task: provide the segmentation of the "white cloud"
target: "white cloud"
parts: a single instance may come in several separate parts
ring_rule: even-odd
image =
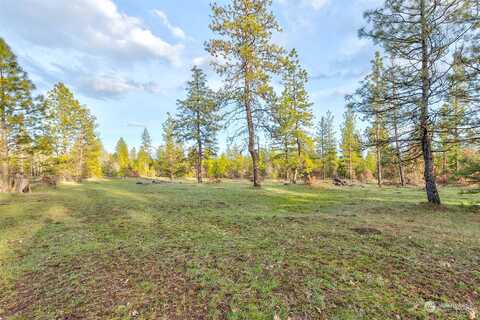
[[[137,91],[143,91],[155,94],[165,94],[165,92],[156,82],[137,82],[118,74],[102,74],[91,80],[90,80],[83,84],[84,89],[87,93],[90,92],[95,96],[113,98],[124,95],[124,94]]]
[[[112,0],[50,0],[46,1],[30,0],[3,0],[0,19],[10,29],[35,45],[43,47],[70,49],[96,56],[112,58],[122,61],[135,61],[147,59],[164,59],[173,64],[180,64],[180,57],[184,46],[170,44],[154,34],[139,18],[130,16],[121,12]]]
[[[146,124],[140,122],[136,122],[134,121],[132,122],[128,122],[127,125],[128,127],[145,128],[147,127]]]
[[[284,5],[286,4],[290,4],[294,5],[295,4],[299,4],[303,6],[307,6],[312,8],[316,10],[320,10],[327,6],[329,4],[330,0],[300,0],[302,1],[294,0],[277,0],[279,3]]]
[[[174,26],[170,21],[167,15],[163,11],[156,9],[152,11],[154,12],[154,14],[159,17],[161,21],[167,28],[171,33],[174,36],[181,39],[185,39],[186,35],[184,31],[179,27],[178,26]]]
[[[195,57],[192,61],[193,65],[200,67],[205,65],[209,63],[212,59],[210,56],[198,56],[200,57]]]
[[[307,0],[303,2],[308,2],[315,10],[319,10],[326,6],[329,2],[329,0]]]

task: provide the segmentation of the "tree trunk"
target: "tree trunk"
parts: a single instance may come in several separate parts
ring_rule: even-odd
[[[302,159],[301,158],[302,151],[301,146],[301,142],[299,138],[297,137],[296,136],[297,153],[298,159],[293,178],[292,183],[295,184],[297,183],[298,176],[301,164]],[[295,130],[298,134],[298,122],[295,127]]]
[[[5,119],[2,119],[0,126],[0,131],[1,129],[0,136],[0,192],[9,192],[11,189],[10,181],[9,162],[7,134],[7,129],[8,131],[7,125]]]
[[[379,187],[383,186],[382,185],[382,159],[380,141],[380,127],[378,123],[377,124],[376,132],[377,140],[376,150],[377,162],[377,182]]]
[[[250,154],[252,158],[253,178],[253,183],[254,187],[260,187],[261,185],[259,180],[258,159],[258,154],[255,148],[255,132],[253,123],[253,119],[251,107],[248,103],[245,107],[247,116],[248,134],[249,132],[248,145],[248,149]]]
[[[421,73],[422,83],[421,115],[421,139],[424,164],[424,175],[426,187],[427,198],[430,203],[440,205],[441,202],[437,187],[434,169],[434,162],[431,141],[431,135],[429,125],[429,98],[430,88],[429,67],[428,36],[428,28],[426,18],[425,0],[420,0],[421,14],[421,22],[422,28],[421,32],[422,52],[422,75]]]
[[[285,143],[284,155],[285,157],[285,181],[289,182],[288,181],[289,177],[289,165],[288,167],[289,158],[288,143]]]
[[[448,163],[447,152],[445,151],[443,151],[443,159],[442,163],[443,169],[443,179],[445,184],[449,183],[448,182]]]
[[[353,181],[353,165],[352,156],[353,152],[351,144],[349,144],[349,177],[351,181],[352,183]]]
[[[198,184],[202,184],[203,183],[202,172],[202,156],[201,146],[199,146],[198,155],[196,172],[197,178],[197,182]]]
[[[244,83],[245,87],[244,98],[244,104],[246,115],[247,124],[248,130],[248,149],[252,159],[253,183],[253,187],[260,187],[259,171],[258,167],[259,157],[258,153],[255,148],[255,131],[253,119],[252,108],[252,102],[250,88],[250,84],[248,78],[248,65],[245,66]]]
[[[396,153],[398,164],[398,165],[400,180],[402,187],[406,187],[406,182],[405,173],[402,156],[400,145],[400,142],[398,128],[398,124],[397,111],[395,111],[394,114],[394,127],[395,143]]]
[[[200,136],[200,129],[197,130],[199,130],[198,135],[198,142],[197,166],[196,170],[197,178],[197,182],[198,184],[202,184],[203,183],[202,170],[203,150],[202,142]]]

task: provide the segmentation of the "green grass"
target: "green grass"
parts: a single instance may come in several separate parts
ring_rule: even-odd
[[[441,189],[445,205],[438,209],[425,204],[423,190],[367,187],[342,188],[286,186],[271,183],[256,191],[245,183],[229,182],[223,184],[198,186],[190,183],[141,186],[130,180],[112,180],[78,185],[65,185],[55,190],[40,190],[30,195],[0,195],[0,318],[13,319],[272,319],[276,316],[283,319],[469,319],[469,311],[480,308],[480,197],[454,188]],[[425,303],[437,306],[432,314],[425,307]]]

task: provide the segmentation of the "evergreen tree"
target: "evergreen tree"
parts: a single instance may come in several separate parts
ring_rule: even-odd
[[[435,131],[438,135],[439,140],[438,144],[441,151],[441,162],[440,166],[442,169],[443,179],[446,184],[451,173],[457,174],[460,170],[460,166],[462,154],[462,149],[468,140],[468,131],[464,130],[469,124],[466,115],[467,111],[470,115],[468,103],[469,97],[467,76],[461,53],[456,53],[452,70],[449,80],[450,84],[446,103],[439,109],[439,124]]]
[[[95,133],[96,126],[95,119],[90,113],[87,107],[81,105],[75,98],[69,88],[62,83],[58,83],[47,94],[45,101],[45,112],[46,116],[44,132],[47,138],[47,142],[52,150],[53,166],[52,171],[62,179],[73,179],[80,180],[89,176],[87,168],[87,163],[92,161],[88,156],[94,156],[99,162],[98,151],[93,152],[93,147],[98,143],[98,138]]]
[[[163,127],[163,145],[159,148],[157,153],[158,163],[158,167],[161,175],[164,175],[168,177],[173,181],[175,177],[183,176],[186,172],[186,168],[184,152],[182,145],[179,143],[175,133],[175,122],[172,116],[169,113]]]
[[[374,60],[371,61],[372,67],[371,73],[366,77],[357,93],[361,98],[361,103],[357,104],[357,110],[365,115],[365,120],[370,122],[370,126],[366,129],[367,145],[375,148],[376,169],[374,171],[376,172],[377,184],[381,187],[383,178],[383,167],[384,157],[387,147],[390,143],[385,116],[381,111],[387,109],[386,102],[387,88],[385,80],[386,78],[386,73],[384,69],[383,58],[377,50]]]
[[[279,103],[273,113],[276,119],[279,119],[275,136],[280,137],[280,141],[284,143],[286,152],[289,139],[293,139],[296,149],[296,163],[291,181],[295,184],[297,180],[298,173],[304,168],[308,157],[306,150],[312,143],[308,130],[312,127],[313,114],[311,110],[312,104],[309,100],[308,94],[305,87],[308,81],[308,74],[306,70],[301,67],[297,52],[293,49],[284,60],[282,71],[282,84],[284,88]],[[286,160],[289,154],[286,153]],[[304,169],[303,174],[307,174]]]
[[[349,179],[354,180],[356,168],[362,159],[361,152],[361,143],[356,125],[356,116],[351,105],[350,104],[344,114],[344,121],[342,125],[341,132],[341,142],[340,147],[342,154],[342,159],[343,165],[346,169],[346,173]]]
[[[254,186],[260,186],[259,161],[259,154],[256,144],[257,131],[265,118],[265,108],[261,107],[261,101],[268,97],[271,91],[270,82],[270,75],[278,71],[279,56],[282,52],[281,48],[271,43],[272,33],[281,29],[270,10],[272,0],[232,0],[227,4],[222,6],[214,2],[212,6],[212,22],[209,27],[220,38],[208,41],[207,50],[215,59],[213,65],[218,74],[224,78],[225,84],[225,95],[232,100],[237,108],[235,114],[242,113],[246,120],[246,126],[248,134],[248,149],[251,157],[253,181]]]
[[[272,95],[271,99],[272,103],[272,114],[273,122],[271,130],[272,136],[272,140],[274,148],[281,151],[281,156],[282,160],[280,163],[285,180],[289,180],[292,167],[292,162],[293,160],[290,155],[294,148],[295,141],[294,130],[295,120],[292,113],[292,109],[286,108],[283,100]]]
[[[395,106],[398,110],[397,115],[402,118],[397,122],[409,127],[411,143],[415,142],[421,151],[424,162],[424,176],[428,201],[435,204],[441,203],[436,184],[432,143],[436,102],[446,90],[447,76],[443,66],[451,53],[451,49],[461,40],[472,26],[461,21],[472,4],[467,0],[441,0],[437,1],[421,0],[388,0],[382,8],[366,12],[365,17],[372,26],[370,30],[362,29],[359,34],[373,39],[382,45],[387,52],[405,63],[401,63],[396,67],[399,78],[397,89],[397,94],[399,103]],[[377,112],[391,115],[393,110],[389,107]]]
[[[187,95],[186,100],[177,100],[178,113],[176,117],[176,131],[183,141],[193,143],[195,151],[195,166],[197,182],[202,184],[202,162],[205,158],[206,153],[210,153],[214,151],[216,142],[216,137],[217,133],[220,128],[220,119],[219,110],[220,104],[214,92],[208,88],[205,73],[199,68],[195,66],[192,69],[192,78],[187,85]]]
[[[11,161],[16,151],[25,151],[21,146],[29,143],[30,139],[27,125],[29,116],[36,111],[32,100],[31,93],[34,87],[28,76],[19,65],[15,56],[6,42],[0,37],[0,192],[8,192],[11,188],[11,179],[14,173],[11,167]]]
[[[141,150],[143,150],[150,159],[152,156],[152,140],[147,128],[145,128],[142,134],[141,141]]]
[[[317,152],[320,158],[322,170],[322,175],[323,179],[334,176],[336,172],[337,162],[337,154],[336,141],[334,129],[334,117],[332,113],[328,111],[325,116],[321,117],[318,127],[317,136]]]

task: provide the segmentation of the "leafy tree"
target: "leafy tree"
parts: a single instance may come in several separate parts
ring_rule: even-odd
[[[216,142],[216,137],[217,133],[220,128],[220,119],[219,110],[220,104],[214,92],[208,88],[205,73],[199,68],[195,66],[192,69],[192,78],[187,85],[187,99],[177,101],[178,113],[176,117],[176,131],[184,142],[192,142],[195,150],[195,165],[197,182],[202,184],[202,162],[205,158],[206,153],[210,153],[214,151]]]
[[[281,48],[271,42],[272,33],[281,29],[270,10],[272,0],[232,0],[227,4],[222,6],[214,2],[212,6],[212,22],[209,28],[220,37],[207,42],[207,50],[214,58],[213,66],[216,71],[225,80],[225,96],[234,102],[235,109],[233,115],[242,114],[246,120],[246,127],[248,134],[248,148],[252,161],[253,186],[260,186],[259,161],[259,154],[256,144],[257,131],[265,118],[265,109],[260,104],[271,94],[270,80],[271,74],[278,72],[279,57],[282,52]]]
[[[462,21],[471,5],[471,1],[465,0],[441,0],[437,1],[421,0],[387,0],[382,8],[365,12],[365,17],[371,25],[370,29],[362,29],[359,34],[370,38],[381,44],[388,53],[396,57],[401,62],[396,68],[396,85],[398,101],[396,114],[400,117],[399,121],[410,133],[410,141],[420,147],[424,165],[424,176],[428,201],[435,204],[441,203],[436,183],[434,168],[434,157],[432,147],[432,137],[434,133],[436,109],[436,103],[446,91],[447,77],[444,66],[456,44],[463,39],[467,32],[471,29],[471,25]],[[387,116],[392,114],[392,106],[376,111]]]
[[[337,154],[336,141],[334,129],[334,116],[329,110],[325,115],[321,117],[318,127],[317,136],[317,152],[320,158],[322,169],[322,173],[323,179],[334,176],[336,172],[337,166]]]
[[[217,179],[225,178],[227,176],[229,164],[229,160],[225,154],[222,154],[221,156],[215,159],[210,159],[211,163],[209,166],[209,176],[214,178]]]
[[[241,151],[240,147],[235,145],[228,148],[226,153],[229,163],[228,176],[233,179],[243,178],[246,174],[248,165],[247,162],[248,161]]]
[[[118,171],[120,176],[125,177],[129,174],[130,163],[128,147],[124,139],[120,138],[116,145],[116,154],[115,152],[117,162],[118,162],[119,169]]]
[[[31,94],[34,87],[33,83],[28,79],[28,76],[19,65],[15,56],[4,39],[0,38],[0,192],[9,192],[11,187],[10,179],[13,174],[10,164],[13,154],[13,149],[20,150],[19,146],[29,142],[28,123],[29,116],[36,111],[33,103]]]

